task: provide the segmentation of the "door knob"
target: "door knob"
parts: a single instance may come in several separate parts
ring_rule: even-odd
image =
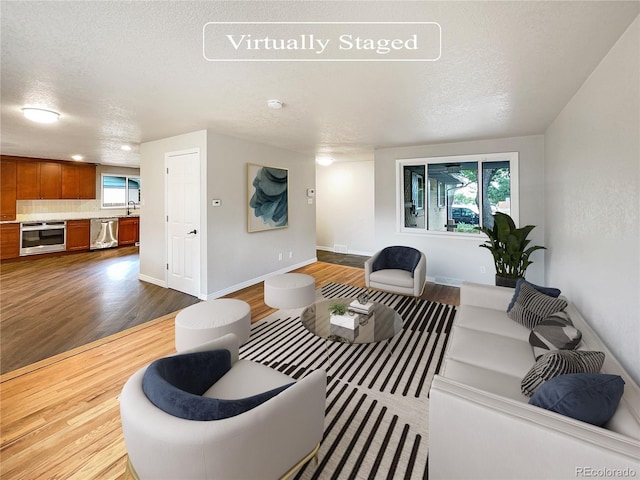
[[[197,234],[197,230],[195,229],[189,232],[187,233],[190,234]]]

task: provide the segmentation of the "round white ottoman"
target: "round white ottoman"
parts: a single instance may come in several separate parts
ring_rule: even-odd
[[[247,342],[250,336],[251,314],[249,303],[235,299],[216,299],[198,303],[184,309],[177,314],[175,321],[175,345],[178,352],[188,349],[230,333],[236,334],[241,345]]]
[[[270,277],[264,281],[264,303],[272,308],[285,309],[301,308],[311,305],[315,300],[315,279],[310,275],[294,273],[287,273]]]

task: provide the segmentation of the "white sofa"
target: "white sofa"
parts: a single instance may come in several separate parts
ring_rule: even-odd
[[[612,419],[602,428],[528,404],[529,398],[520,393],[521,380],[535,363],[532,348],[528,341],[530,330],[507,317],[506,309],[514,293],[513,289],[463,282],[460,294],[460,307],[455,318],[441,371],[434,378],[430,392],[429,423],[429,473],[431,479],[572,479],[584,477],[611,478],[640,478],[640,389],[571,304],[566,309],[574,324],[582,333],[582,342],[578,349],[604,352],[606,357],[601,372],[620,375],[625,383],[624,394]]]

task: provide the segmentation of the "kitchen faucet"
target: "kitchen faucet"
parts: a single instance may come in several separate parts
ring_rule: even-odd
[[[136,206],[135,208],[136,204],[135,201],[128,201],[127,208],[127,210],[126,215],[130,215],[131,213],[129,206],[132,205],[133,205],[133,210],[135,210]]]

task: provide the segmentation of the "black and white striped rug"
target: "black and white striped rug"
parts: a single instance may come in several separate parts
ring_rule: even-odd
[[[428,478],[428,393],[433,376],[439,371],[455,312],[454,306],[381,292],[373,292],[371,299],[396,309],[403,319],[403,329],[390,341],[366,344],[352,344],[327,341],[309,332],[300,322],[300,310],[281,310],[252,325],[250,341],[240,348],[240,356],[268,365],[295,378],[301,378],[316,369],[324,369],[328,375],[325,428],[317,467],[312,461],[297,474],[296,479],[409,479]],[[316,293],[318,298],[355,297],[365,289],[331,282]]]

